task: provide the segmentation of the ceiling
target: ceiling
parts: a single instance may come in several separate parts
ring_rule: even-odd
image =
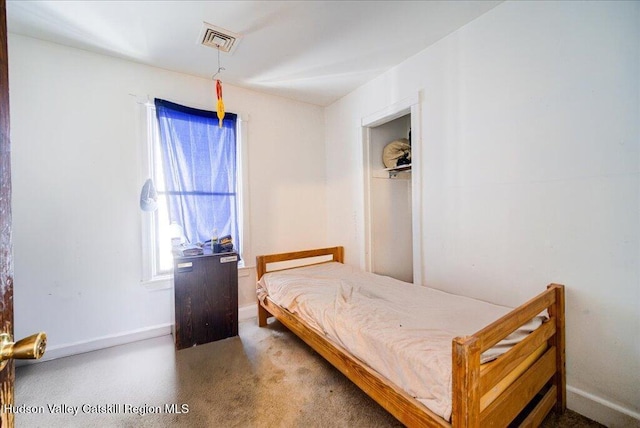
[[[220,64],[224,69],[218,77],[225,83],[323,106],[328,105],[370,80],[495,7],[500,1],[246,1],[25,1],[7,0],[7,25],[10,32],[188,74],[210,78],[218,71],[218,50],[202,46],[199,39],[204,21],[240,35],[241,39],[232,53],[220,53]]]

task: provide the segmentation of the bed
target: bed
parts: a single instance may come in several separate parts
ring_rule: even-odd
[[[268,255],[257,257],[258,296],[258,324],[266,327],[268,317],[274,317],[304,341],[401,422],[407,426],[449,427],[538,426],[554,407],[560,414],[566,409],[564,331],[564,286],[551,283],[545,291],[515,309],[501,309],[485,302],[489,315],[501,314],[488,322],[480,317],[483,324],[476,330],[466,333],[475,324],[469,323],[457,328],[465,334],[450,338],[448,343],[431,346],[431,339],[399,341],[412,343],[411,352],[400,349],[382,350],[387,347],[387,339],[373,352],[358,348],[358,342],[366,340],[367,334],[349,332],[354,321],[324,324],[328,313],[342,314],[333,307],[322,309],[315,305],[337,299],[344,302],[366,326],[378,317],[390,320],[388,324],[373,328],[376,333],[386,332],[388,338],[397,335],[388,325],[396,325],[397,331],[417,333],[410,326],[411,321],[397,308],[381,317],[378,310],[384,310],[379,298],[386,290],[407,289],[410,298],[423,305],[417,293],[427,288],[404,283],[370,273],[353,271],[344,264],[344,252],[342,246]],[[425,354],[428,358],[412,359],[417,354],[415,346],[435,349],[435,354]],[[464,297],[456,310],[472,312],[470,299]],[[373,283],[381,281],[381,292],[359,285],[360,281]],[[400,368],[399,373],[389,372],[382,359]],[[374,306],[363,313],[363,300],[373,302]],[[440,292],[428,289],[429,299]],[[432,394],[431,389],[445,391],[442,395]],[[443,401],[434,403],[432,395]],[[356,294],[360,300],[350,300]],[[449,333],[455,329],[443,328]],[[395,293],[386,293],[393,298]]]

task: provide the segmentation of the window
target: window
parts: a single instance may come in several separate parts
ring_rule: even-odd
[[[171,278],[173,263],[171,248],[171,238],[177,225],[182,230],[187,240],[192,243],[208,241],[214,228],[220,236],[231,235],[242,260],[246,254],[246,241],[243,212],[243,187],[246,168],[242,168],[242,122],[235,114],[226,113],[223,128],[218,128],[218,120],[214,112],[189,108],[158,99],[156,105],[146,103],[147,140],[146,149],[146,175],[153,178],[158,194],[158,207],[156,211],[143,213],[143,282],[147,282]]]

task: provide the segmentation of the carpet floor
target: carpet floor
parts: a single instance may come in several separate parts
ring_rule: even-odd
[[[256,319],[240,322],[240,336],[179,351],[174,350],[172,336],[166,336],[46,362],[21,366],[16,369],[16,427],[302,427],[398,427],[403,426],[276,320],[264,328],[257,328]],[[544,422],[543,427],[603,427],[569,410],[563,415],[550,414]]]

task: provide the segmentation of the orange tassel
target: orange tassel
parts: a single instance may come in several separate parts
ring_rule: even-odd
[[[225,115],[225,111],[224,104],[222,97],[222,87],[221,82],[220,80],[216,80],[216,84],[217,106],[217,116],[219,119],[219,127],[222,127],[223,119]]]

